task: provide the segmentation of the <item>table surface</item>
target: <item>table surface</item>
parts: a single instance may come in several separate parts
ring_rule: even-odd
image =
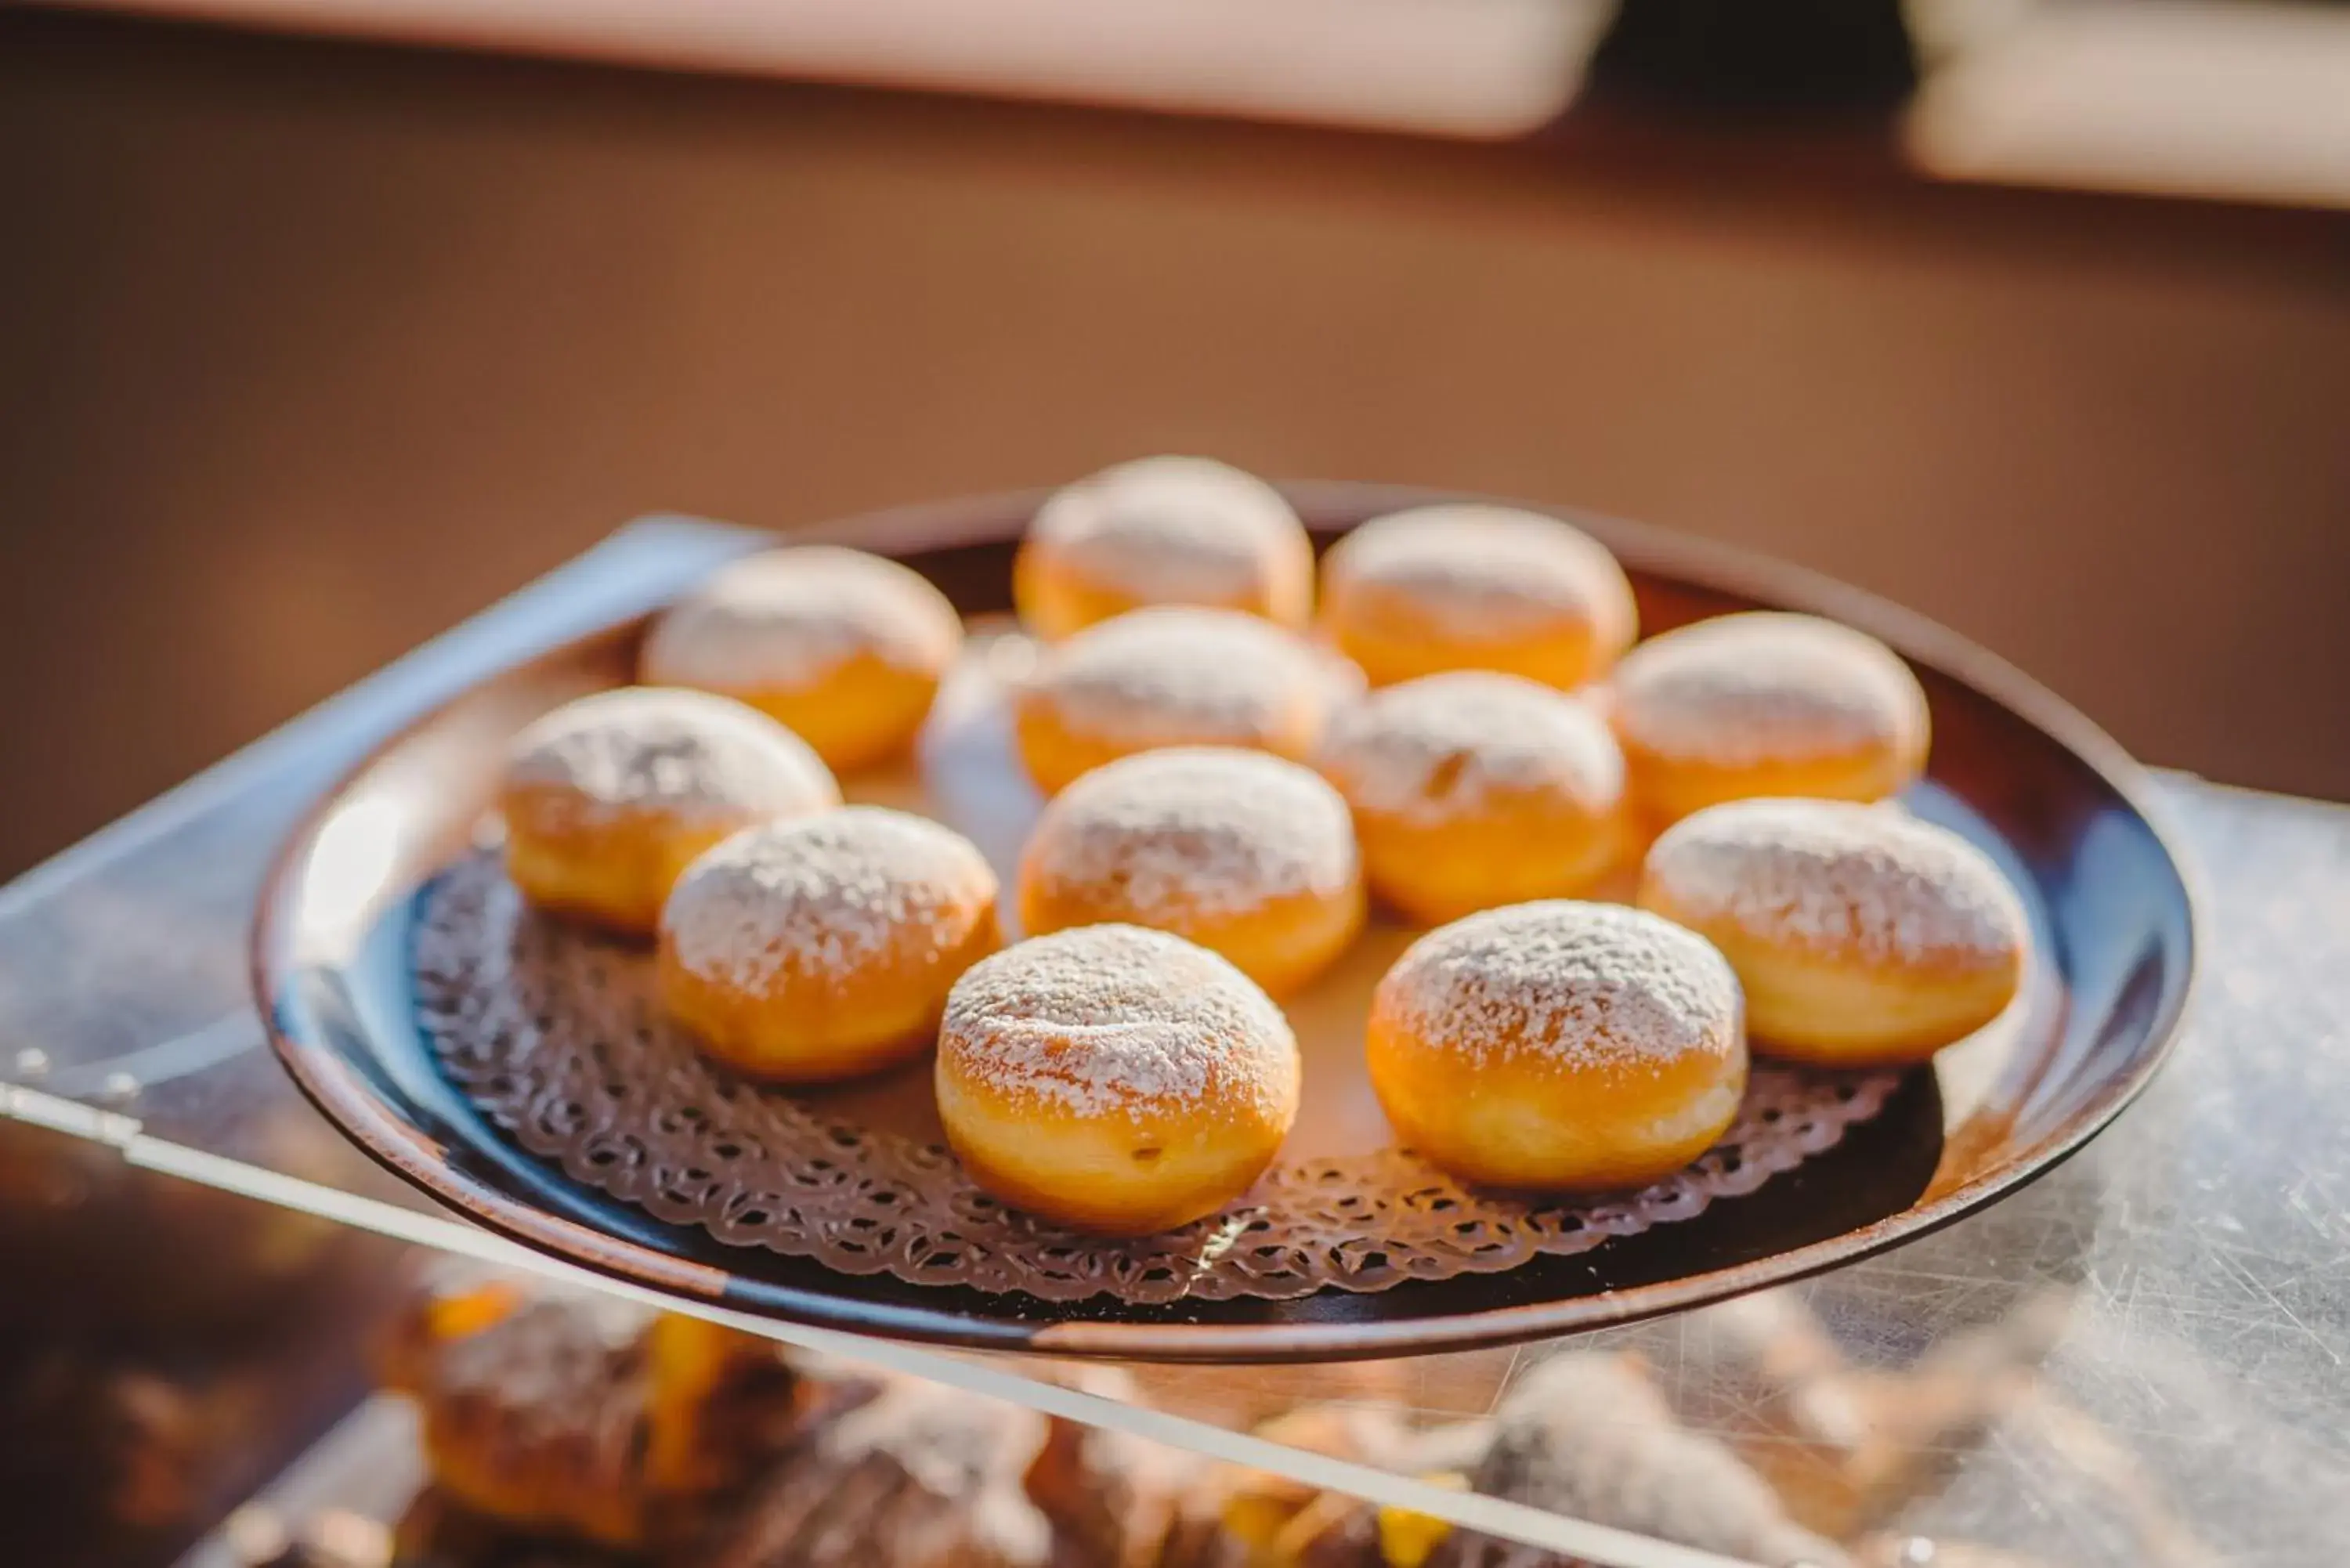
[[[1243,1434],[1252,1413],[1315,1397],[1382,1401],[1436,1417],[1483,1417],[1556,1355],[1608,1353],[1662,1393],[1680,1425],[1721,1437],[1804,1521],[1841,1540],[1868,1539],[1867,1562],[1965,1561],[1960,1542],[2022,1553],[2019,1561],[2088,1564],[2317,1563],[2350,1534],[2350,1168],[2339,1128],[2350,1113],[2350,810],[2170,776],[2162,795],[2199,869],[2207,920],[2203,969],[2180,1048],[2148,1094],[2084,1155],[2006,1202],[1933,1236],[1820,1279],[1679,1316],[1564,1343],[1366,1366],[1141,1373],[1154,1409],[1043,1384],[1020,1365],[783,1328],[768,1331],[1332,1486],[1440,1511],[1461,1522],[1636,1568],[1746,1559],[1680,1553],[1652,1538],[1700,1527],[1626,1488],[1578,1501],[1575,1519],[1351,1468]],[[733,531],[659,522],[638,525],[0,892],[0,1111],[110,1145],[128,1161],[440,1248],[539,1272],[567,1272],[440,1211],[353,1153],[288,1086],[263,1040],[246,992],[244,931],[266,859],[296,814],[377,739],[490,669],[655,602],[741,545]]]

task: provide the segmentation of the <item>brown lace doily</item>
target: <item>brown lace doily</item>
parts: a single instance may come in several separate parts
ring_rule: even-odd
[[[1379,1136],[1350,1109],[1305,1134],[1248,1197],[1217,1217],[1147,1241],[1108,1244],[1072,1235],[1002,1207],[971,1185],[940,1136],[930,1100],[928,1062],[879,1081],[807,1096],[752,1087],[706,1063],[655,1002],[650,955],[536,916],[511,888],[494,852],[472,854],[425,891],[413,949],[420,1018],[445,1070],[479,1107],[530,1152],[558,1162],[570,1176],[671,1221],[702,1226],[722,1241],[815,1259],[837,1271],[1070,1301],[1106,1292],[1132,1303],[1384,1289],[1407,1281],[1497,1272],[1692,1216],[1835,1144],[1848,1127],[1881,1109],[1894,1075],[1832,1076],[1759,1066],[1738,1121],[1721,1144],[1683,1172],[1638,1193],[1590,1205],[1539,1204],[1465,1189]],[[1358,1065],[1344,1093],[1328,1080],[1347,1070],[1338,1009],[1299,1010],[1314,1100],[1347,1107],[1368,1096]],[[1356,975],[1339,975],[1333,987],[1368,993]]]

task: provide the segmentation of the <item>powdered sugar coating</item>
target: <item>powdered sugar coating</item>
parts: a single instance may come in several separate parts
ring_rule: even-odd
[[[1297,514],[1277,490],[1252,474],[1212,459],[1156,455],[1118,464],[1063,488],[1045,503],[1032,522],[1029,538],[1082,577],[1139,599],[1170,603],[1228,604],[1253,598],[1284,573],[1301,576],[1310,570],[1311,550]]]
[[[1294,897],[1341,897],[1357,879],[1357,850],[1347,802],[1314,772],[1264,753],[1226,748],[1173,748],[1131,755],[1091,771],[1056,795],[1041,816],[1025,854],[1024,876],[1047,888],[1116,889],[1118,902],[1139,919],[1154,913],[1239,916]]]
[[[810,545],[764,552],[725,566],[653,624],[641,653],[641,676],[648,682],[742,691],[798,689],[822,680],[856,657],[869,656],[895,669],[936,673],[951,662],[962,637],[960,619],[949,600],[920,575],[896,562],[858,550]]]
[[[606,821],[631,815],[664,815],[694,826],[801,814],[837,807],[840,798],[835,778],[816,753],[795,735],[757,711],[723,696],[681,689],[631,687],[598,693],[556,708],[522,731],[511,744],[505,780],[509,791],[552,792],[578,820]]]
[[[1625,761],[1608,726],[1586,701],[1522,677],[1492,671],[1461,670],[1428,676],[1375,691],[1335,716],[1316,762],[1355,807],[1417,824],[1434,825],[1478,815],[1502,795],[1546,794],[1575,803],[1595,817],[1614,810],[1624,794]]]
[[[1088,1116],[1155,1115],[1222,1106],[1275,1114],[1285,1102],[1297,1073],[1296,1043],[1285,1017],[1266,994],[1225,959],[1174,936],[1127,924],[1080,927],[1021,942],[983,961],[962,974],[948,997],[940,1045],[941,1068],[1001,1096]]]
[[[697,977],[759,992],[785,974],[801,978],[847,976],[889,954],[953,951],[968,940],[973,915],[993,906],[996,878],[979,851],[960,835],[923,817],[879,807],[851,806],[813,816],[750,827],[723,841],[691,864],[671,893],[662,917],[662,938],[681,968]]]
[[[1368,588],[1400,597],[1430,628],[1463,640],[1496,640],[1542,633],[1563,624],[1591,626],[1611,651],[1631,640],[1636,613],[1628,583],[1611,554],[1594,538],[1563,521],[1521,509],[1463,502],[1413,508],[1367,522],[1335,545],[1326,562],[1326,580],[1334,597]]]
[[[1659,755],[1726,766],[1807,760],[1880,748],[1922,754],[1928,722],[1926,698],[1915,676],[1891,649],[1863,632],[1816,617],[1776,612],[1752,612],[1712,618],[1659,636],[1635,649],[1618,666],[1613,682],[1614,720],[1625,742]]]
[[[1754,939],[1878,963],[2011,964],[2026,940],[2027,922],[2018,898],[1989,857],[1955,833],[1883,805],[1814,800],[1752,799],[1713,806],[1677,823],[1650,849],[1643,877],[1648,887],[1679,917],[1708,927],[1725,924]]]
[[[1050,705],[1065,729],[1115,744],[1148,745],[1182,743],[1274,746],[1297,729],[1302,713],[1315,728],[1336,701],[1359,685],[1359,671],[1271,622],[1243,612],[1187,606],[1155,606],[1128,612],[1088,628],[1047,652],[1023,694],[1022,701]]]
[[[1407,950],[1377,988],[1373,1016],[1455,1054],[1464,1065],[1482,1067],[1535,1059],[1565,1068],[1662,1066],[1693,1056],[1726,1059],[1743,1049],[1743,995],[1727,960],[1704,938],[1650,914],[1615,905],[1546,899],[1479,912],[1428,933]]]

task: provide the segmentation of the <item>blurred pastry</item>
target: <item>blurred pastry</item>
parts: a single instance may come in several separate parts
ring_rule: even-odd
[[[1316,757],[1316,765],[1351,806],[1367,880],[1378,898],[1418,922],[1433,924],[1496,905],[1587,894],[1630,853],[1623,759],[1605,722],[1586,702],[1520,677],[1482,670],[1430,676],[1378,691],[1339,711]]]
[[[1326,1492],[1292,1477],[1224,1463],[1209,1469],[1185,1495],[1161,1568],[1377,1568],[1376,1526],[1366,1510],[1343,1494]],[[1384,1469],[1403,1469],[1412,1439],[1391,1412],[1368,1407],[1324,1404],[1299,1407],[1257,1427],[1255,1435],[1287,1448]]]
[[[1049,803],[1028,841],[1019,869],[1021,929],[1033,937],[1075,926],[1124,922],[1171,932],[1222,954],[1271,992],[1293,989],[1326,968],[1350,941],[1364,921],[1365,898],[1347,804],[1314,772],[1266,753],[1227,748],[1176,748],[1123,758],[1084,774]]]
[[[1301,762],[1311,755],[1335,706],[1360,688],[1360,676],[1351,666],[1265,620],[1230,610],[1172,607],[1138,610],[1094,626],[1047,652],[1015,697],[1014,725],[1020,755],[1038,787],[1050,795],[1092,768],[1126,755],[1173,745],[1220,745],[1258,749]]]
[[[1654,638],[1626,656],[1611,684],[1610,711],[1629,767],[1634,796],[1646,812],[1667,823],[1711,805],[1751,796],[1788,796],[1872,801],[1896,794],[1921,774],[1929,747],[1929,720],[1924,691],[1903,660],[1878,639],[1837,623],[1805,615],[1758,611],[1708,619]]]
[[[926,818],[879,807],[853,806],[815,816],[748,829],[714,847],[686,869],[662,912],[658,982],[664,1005],[712,1057],[748,1075],[782,1082],[822,1082],[868,1074],[917,1054],[931,1044],[949,989],[965,970],[997,946],[996,877],[979,851],[960,835]]]
[[[887,558],[836,546],[810,545],[768,551],[728,565],[655,621],[642,645],[639,677],[647,684],[691,687],[729,695],[761,710],[802,737],[833,768],[846,771],[879,762],[905,749],[920,728],[963,637],[959,614],[941,592],[917,572]]]
[[[1358,663],[1374,684],[1384,685],[1446,670],[1476,669],[1505,671],[1564,690],[1602,676],[1635,640],[1638,613],[1626,575],[1605,546],[1571,524],[1535,513],[1484,504],[1442,504],[1407,510],[1367,522],[1336,543],[1325,559],[1319,626],[1334,644]]]
[[[1377,987],[1366,1036],[1370,1081],[1402,1143],[1469,1181],[1535,1190],[1584,1191],[1635,1187],[1680,1168],[1711,1146],[1732,1121],[1745,1085],[1748,1062],[1737,981],[1721,955],[1701,938],[1648,914],[1612,905],[1546,900],[1485,911],[1431,931],[1409,947]]]
[[[1499,1409],[1493,1440],[1469,1477],[1471,1490],[1583,1521],[1709,1552],[1764,1568],[1850,1568],[1843,1551],[1790,1521],[1768,1487],[1721,1445],[1680,1425],[1635,1357],[1584,1352],[1554,1354],[1520,1378]],[[1534,1550],[1455,1532],[1429,1558],[1431,1568],[1533,1568],[1556,1560]]]
[[[821,760],[796,736],[754,709],[723,697],[681,689],[624,688],[580,699],[556,709],[522,731],[512,743],[498,797],[509,876],[534,904],[627,933],[650,936],[672,885],[689,862],[720,840],[751,824],[827,809],[840,804],[837,785]]]
[[[1045,1441],[1045,1417],[1022,1407],[913,1379],[889,1378],[872,1400],[806,1429],[801,1442],[781,1455],[735,1507],[713,1517],[679,1560],[703,1568],[1058,1568],[1053,1524],[1023,1490],[1023,1478]]]
[[[668,1511],[685,1510],[748,1479],[789,1441],[801,1424],[868,1395],[860,1382],[829,1374],[812,1382],[773,1344],[720,1331],[687,1376],[655,1347],[667,1319],[606,1296],[498,1282],[448,1284],[418,1295],[397,1322],[384,1367],[386,1386],[414,1399],[421,1412],[425,1459],[437,1487],[467,1507],[507,1525],[634,1549],[652,1541]]]
[[[1749,800],[1715,806],[1685,819],[1661,836],[1647,857],[1639,896],[1640,906],[1701,934],[1720,949],[1738,973],[1747,998],[1749,1028],[1758,1052],[1835,1067],[1916,1063],[1989,1023],[2014,1000],[2022,980],[2029,927],[2020,900],[1990,858],[1956,834],[1897,810],[1835,801]]]
[[[1155,604],[1198,605],[1245,612],[1299,628],[1310,616],[1314,565],[1311,543],[1293,507],[1271,485],[1236,468],[1203,458],[1162,456],[1120,463],[1062,489],[1034,517],[1014,562],[1014,599],[1021,618],[1034,634],[1052,641],[1137,607]]]
[[[1054,1417],[1048,1420],[1046,1439],[1023,1476],[1024,1490],[1052,1523],[1075,1568],[1159,1568],[1179,1504],[1203,1468],[1192,1454],[1125,1433]],[[1128,1404],[1142,1404],[1139,1392],[1121,1369],[1091,1366],[1069,1368],[1052,1376],[1055,1382]]]
[[[1171,935],[1127,925],[1095,925],[1028,940],[973,966],[953,988],[941,1031],[936,1076],[938,1108],[949,1139],[975,1182],[1005,1202],[1083,1231],[1122,1237],[1157,1233],[1211,1213],[1247,1189],[1274,1157],[1296,1114],[1301,1067],[1288,1023],[1264,992],[1223,958]]]

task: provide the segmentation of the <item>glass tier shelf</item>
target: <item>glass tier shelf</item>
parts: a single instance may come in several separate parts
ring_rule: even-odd
[[[1659,1320],[1544,1344],[1363,1365],[1136,1367],[1116,1393],[1072,1386],[1030,1359],[938,1350],[757,1319],[611,1281],[529,1251],[440,1208],[359,1156],[295,1090],[268,1048],[250,1002],[246,934],[269,859],[300,812],[383,738],[485,673],[669,597],[754,536],[698,522],[641,523],[0,891],[0,1111],[90,1144],[105,1158],[442,1252],[556,1278],[981,1392],[1577,1559],[1625,1568],[1699,1568],[1793,1558],[1762,1531],[1750,1546],[1640,1464],[1485,1492],[1325,1456],[1257,1423],[1294,1404],[1379,1405],[1423,1421],[1513,1420],[1628,1376],[1655,1390],[1675,1432],[1715,1438],[1784,1512],[1862,1563],[2314,1564],[2350,1536],[2350,810],[2165,777],[2163,801],[2203,877],[2204,968],[2180,1047],[2147,1095],[2082,1155],[1992,1209],[1893,1251],[1812,1281]]]

